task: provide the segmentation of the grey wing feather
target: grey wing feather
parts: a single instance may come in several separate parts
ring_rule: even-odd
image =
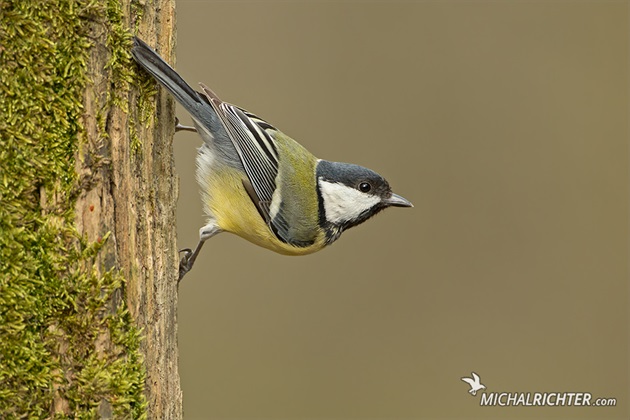
[[[285,242],[300,246],[306,245],[291,241],[289,224],[280,211],[271,216],[271,205],[276,187],[276,180],[278,173],[278,154],[274,140],[268,131],[276,131],[274,127],[259,117],[233,105],[221,101],[216,94],[205,85],[200,84],[203,94],[196,91],[181,78],[156,52],[140,39],[134,38],[132,54],[135,60],[159,82],[171,92],[175,98],[191,115],[202,134],[210,135],[225,159],[232,164],[242,165],[251,184],[251,188],[244,183],[245,188],[263,218],[277,237]]]
[[[278,175],[279,159],[275,141],[268,131],[277,131],[274,127],[259,117],[233,105],[221,101],[209,88],[202,84],[201,85],[203,91],[221,119],[238,152],[251,185],[243,184],[246,190],[263,218],[277,237],[284,242],[298,246],[309,246],[312,242],[293,241],[290,234],[290,225],[284,217],[281,209],[272,215],[271,205],[273,201],[273,195],[277,188],[276,180]]]

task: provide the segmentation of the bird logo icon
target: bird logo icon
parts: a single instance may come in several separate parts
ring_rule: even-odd
[[[461,378],[461,380],[469,384],[471,388],[468,392],[472,395],[475,396],[477,392],[478,391],[482,389],[486,389],[486,386],[480,383],[480,377],[474,372],[472,372],[472,378],[465,377]]]

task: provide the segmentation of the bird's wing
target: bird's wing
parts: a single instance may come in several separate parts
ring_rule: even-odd
[[[472,376],[475,382],[475,383],[479,384],[480,382],[480,377],[474,372],[472,372]]]
[[[204,93],[220,118],[236,149],[247,175],[249,183],[244,182],[245,188],[263,218],[277,237],[285,243],[292,243],[289,233],[290,226],[281,213],[272,211],[273,195],[277,188],[276,181],[278,173],[278,153],[275,141],[270,133],[277,131],[273,126],[261,118],[238,107],[221,101],[207,86],[200,84]]]
[[[472,387],[474,383],[473,379],[464,377],[462,378],[461,379],[461,380],[467,383]]]

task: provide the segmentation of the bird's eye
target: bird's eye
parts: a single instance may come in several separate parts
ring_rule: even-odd
[[[359,190],[362,192],[366,193],[370,191],[372,187],[369,183],[365,182],[361,182],[359,185]]]

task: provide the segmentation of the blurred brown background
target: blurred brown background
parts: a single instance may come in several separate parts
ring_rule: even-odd
[[[180,361],[186,418],[527,418],[628,418],[628,61],[628,2],[280,2],[208,2],[178,0],[177,70],[191,83],[206,82],[224,99],[258,114],[293,137],[319,157],[362,164],[386,176],[396,191],[416,204],[414,209],[392,209],[343,235],[331,248],[307,257],[282,257],[225,233],[212,239],[180,288],[179,325]],[[589,392],[597,397],[617,397],[617,407],[481,407],[460,378],[476,371],[489,392]],[[178,214],[180,247],[194,246],[204,221],[194,176],[194,157],[201,140],[193,133],[179,133],[174,140],[181,192]],[[180,108],[182,122],[191,122]]]

